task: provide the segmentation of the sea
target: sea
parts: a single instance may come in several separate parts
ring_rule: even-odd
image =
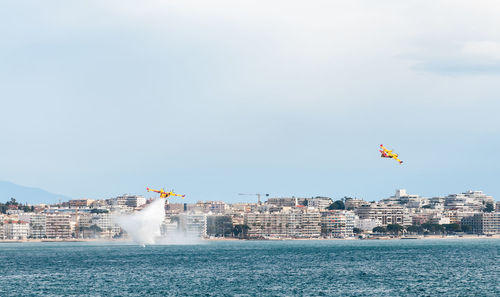
[[[0,296],[500,296],[500,239],[464,239],[424,240],[307,240],[285,241],[206,241],[198,244],[154,245],[143,247],[133,244],[94,242],[60,243],[0,243]]]

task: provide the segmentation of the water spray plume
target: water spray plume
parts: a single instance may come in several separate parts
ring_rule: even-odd
[[[115,222],[123,229],[127,232],[133,241],[143,246],[154,244],[161,235],[160,227],[164,220],[165,216],[165,199],[157,199],[142,210],[130,215],[125,215],[114,217]]]

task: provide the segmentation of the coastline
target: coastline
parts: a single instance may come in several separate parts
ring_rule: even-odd
[[[362,239],[358,238],[253,238],[249,239],[229,238],[203,238],[202,241],[211,241],[215,242],[220,241],[244,241],[248,240],[253,241],[306,241],[310,240],[315,241],[341,241],[350,240],[348,241],[357,240],[454,240],[459,239],[459,240],[482,239],[500,239],[500,234],[496,234],[491,236],[483,235],[452,235],[446,236],[438,235],[416,236],[397,237],[381,236],[365,238]],[[130,242],[129,238],[124,238],[122,239],[35,239],[13,240],[0,240],[0,243],[44,243],[67,242]]]

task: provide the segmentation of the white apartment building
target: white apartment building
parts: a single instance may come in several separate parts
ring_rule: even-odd
[[[101,235],[102,237],[111,238],[116,235],[120,234],[121,230],[121,229],[113,220],[112,214],[108,213],[98,213],[100,214],[96,214],[92,215],[91,220],[91,225],[95,225],[101,229]]]
[[[18,240],[20,240],[27,239],[29,234],[29,223],[25,221],[7,219],[9,220],[4,220],[3,224],[3,231],[5,239]]]
[[[225,213],[226,209],[227,209],[227,205],[225,202],[221,201],[198,201],[195,206],[195,209],[199,211],[204,213],[221,214]]]
[[[396,205],[386,204],[373,204],[367,205],[363,205],[356,209],[355,210],[355,214],[361,219],[366,219],[377,220],[381,226],[386,226],[389,224],[397,224],[405,226],[408,226],[412,224],[411,218],[407,209],[401,205],[397,204]]]
[[[190,214],[184,213],[178,215],[179,221],[179,231],[183,233],[188,236],[199,237],[207,237],[207,223],[206,214],[200,214],[192,213]]]
[[[358,228],[364,231],[370,231],[374,230],[372,229],[381,225],[381,223],[379,220],[373,219],[361,219],[357,216],[355,216],[355,220],[354,227],[357,228]]]
[[[46,217],[46,234],[47,238],[56,239],[60,239],[71,238],[71,221],[70,223],[71,216],[67,214],[61,214],[55,213],[53,214],[48,214]]]
[[[469,211],[478,212],[482,211],[485,207],[487,203],[495,203],[493,197],[485,194],[481,191],[468,191],[458,194],[451,194],[445,197],[445,209],[456,209],[464,211]]]
[[[30,238],[39,239],[46,238],[46,215],[44,214],[35,214],[30,216],[30,232],[29,236]]]
[[[331,211],[327,211],[321,212],[321,225],[322,233],[328,237],[341,238],[353,237],[354,235],[353,231],[355,222],[355,217],[354,212],[350,211],[340,210],[333,210]]]
[[[244,213],[244,222],[250,229],[247,234],[251,237],[280,237],[315,238],[320,236],[321,232],[321,216],[319,212],[310,212],[305,209],[303,210],[291,210],[286,212],[264,213]]]
[[[405,189],[397,189],[395,195],[388,198],[384,199],[380,202],[390,204],[399,204],[403,205],[408,208],[420,208],[425,205],[429,204],[429,200],[428,198],[420,197],[419,195],[409,194],[407,193]]]
[[[355,209],[361,206],[362,205],[369,205],[370,203],[366,201],[361,199],[349,198],[345,200],[345,207],[346,209],[351,210]]]
[[[331,198],[325,197],[317,197],[313,198],[307,199],[307,206],[310,207],[322,210],[328,208],[332,203],[333,202]]]

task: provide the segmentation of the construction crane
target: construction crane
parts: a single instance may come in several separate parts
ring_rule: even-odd
[[[240,193],[237,195],[242,195],[257,196],[258,198],[258,205],[261,205],[261,195],[266,195],[264,196],[269,197],[269,194],[259,194],[261,193],[254,194]]]

